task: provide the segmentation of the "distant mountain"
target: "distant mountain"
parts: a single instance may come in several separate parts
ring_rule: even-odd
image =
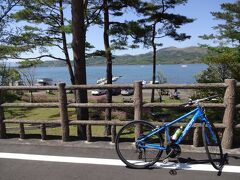
[[[202,57],[207,54],[207,49],[205,48],[197,47],[193,46],[193,47],[180,48],[174,47],[163,48],[158,50],[157,53],[157,64],[185,64],[198,63],[202,63]],[[113,64],[118,65],[129,65],[142,64],[140,65],[147,64],[151,64],[152,62],[152,52],[136,55],[130,55],[114,56],[113,63]],[[93,57],[87,59],[87,65],[104,65],[105,61],[104,57]],[[65,63],[61,61],[46,61],[40,66],[65,66]]]

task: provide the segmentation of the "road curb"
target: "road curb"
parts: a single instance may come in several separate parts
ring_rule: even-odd
[[[108,141],[100,141],[94,142],[80,141],[63,142],[60,140],[46,140],[28,139],[27,140],[23,139],[19,139],[13,138],[15,139],[0,139],[0,145],[5,145],[3,144],[10,145],[27,145],[32,146],[30,145],[47,146],[55,146],[60,147],[58,146],[67,147],[86,148],[98,148],[111,149],[115,149],[115,144]],[[205,153],[205,151],[204,147],[195,147],[192,145],[180,145],[181,147],[182,152],[188,152]],[[223,149],[224,153],[240,155],[240,148],[235,148],[233,149]]]

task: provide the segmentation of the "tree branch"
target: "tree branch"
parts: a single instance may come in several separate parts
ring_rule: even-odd
[[[0,18],[0,23],[8,14],[20,1],[21,0],[19,0],[12,2],[8,1],[8,7],[7,8],[3,13]],[[12,3],[14,4],[11,4]]]
[[[23,57],[19,57],[13,56],[12,59],[21,60],[29,60],[40,59],[48,57],[49,58],[56,59],[54,60],[66,61],[66,59],[60,58],[50,55],[40,55],[42,56],[32,57],[34,58],[26,57],[28,58]]]
[[[96,8],[96,9],[92,14],[90,17],[90,18],[87,17],[86,20],[87,18],[86,22],[87,20],[87,25],[89,25],[95,21],[97,16],[100,14],[103,8],[103,5],[98,8],[100,9]],[[91,21],[89,19],[93,19]]]

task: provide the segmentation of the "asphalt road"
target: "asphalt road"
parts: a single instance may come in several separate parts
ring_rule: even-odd
[[[182,170],[184,169],[177,170],[177,175],[174,176],[169,174],[169,170],[174,168],[174,165],[168,165],[162,168],[143,169],[139,170],[127,168],[119,161],[112,144],[104,147],[86,147],[64,146],[48,146],[25,144],[0,144],[0,180],[75,180],[79,179],[86,180],[106,180],[110,179],[115,180],[123,180],[127,179],[136,180],[143,180],[160,179],[158,178],[171,180],[172,179],[184,180],[189,179],[214,179],[235,180],[240,179],[240,155],[229,155],[229,164],[224,167],[225,170],[229,169],[235,172],[225,172],[223,169],[221,176],[217,176],[217,172],[211,171],[212,169],[210,165],[206,162],[206,154],[196,153],[182,153],[182,158],[187,159],[191,157],[192,160],[198,160],[197,168],[194,170]],[[184,168],[190,164],[187,162],[182,164]]]

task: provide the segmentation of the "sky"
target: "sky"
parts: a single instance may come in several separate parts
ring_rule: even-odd
[[[161,39],[161,43],[163,43],[163,46],[158,48],[163,48],[173,46],[181,48],[192,46],[197,46],[200,44],[205,44],[207,43],[213,45],[213,42],[208,42],[198,37],[201,35],[214,33],[212,27],[218,24],[221,21],[214,20],[214,18],[210,12],[220,11],[220,4],[228,2],[233,3],[237,0],[188,0],[188,4],[179,6],[172,12],[179,14],[187,16],[196,20],[192,23],[186,24],[179,29],[179,32],[184,32],[191,36],[191,38],[182,42],[171,40],[173,39],[167,38]],[[97,27],[92,27],[88,32],[87,37],[87,41],[95,45],[96,49],[103,49],[103,39],[102,30]],[[132,55],[145,53],[151,51],[151,49],[141,48],[135,49],[131,49],[118,51],[114,51],[113,54],[117,55],[130,54]],[[127,18],[132,18],[131,16]]]
[[[192,23],[187,24],[181,27],[178,31],[179,32],[185,33],[191,36],[191,38],[181,42],[173,40],[169,38],[164,38],[160,39],[163,46],[157,48],[175,47],[182,48],[192,46],[197,46],[200,44],[205,44],[207,43],[213,46],[213,42],[208,42],[198,37],[201,35],[214,33],[212,27],[218,24],[220,22],[214,19],[210,12],[221,11],[220,4],[228,2],[233,3],[237,0],[188,0],[188,3],[184,5],[178,6],[173,10],[173,13],[188,16],[186,17],[195,19],[196,20]],[[104,49],[103,38],[103,29],[97,26],[93,26],[88,29],[87,36],[87,41],[94,45],[96,50]],[[121,50],[117,50],[113,51],[113,55],[120,55],[131,54],[129,55],[143,54],[151,51],[152,50],[140,46],[140,48],[135,49]],[[50,53],[59,57],[59,55],[64,57],[64,54],[57,48],[51,47]],[[32,57],[40,55],[38,52],[34,51],[34,53],[26,53],[22,54],[22,57]],[[128,20],[130,19],[134,19],[134,14],[124,14]],[[71,20],[71,14],[70,7],[67,14]],[[67,37],[69,44],[72,40],[72,36]],[[70,57],[74,57],[71,49],[70,51],[69,49]],[[48,58],[44,60],[49,60]]]

